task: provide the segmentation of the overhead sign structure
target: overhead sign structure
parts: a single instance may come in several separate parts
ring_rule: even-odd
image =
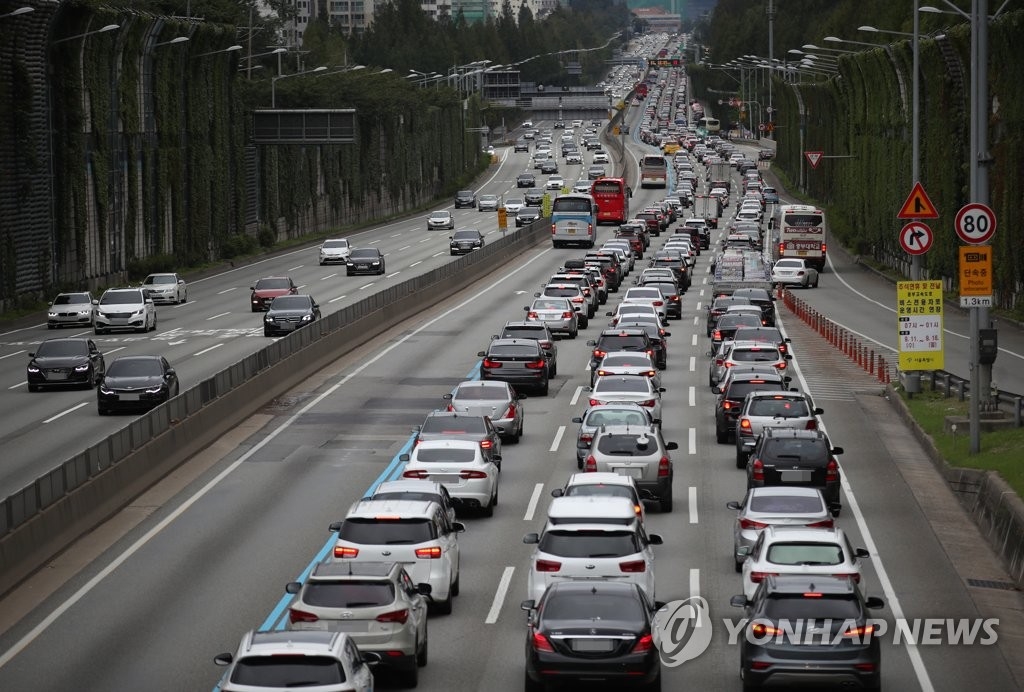
[[[823,151],[805,151],[804,153],[807,160],[811,164],[812,169],[816,169],[819,163],[823,156]]]
[[[897,215],[899,219],[929,219],[940,218],[936,208],[928,196],[920,182],[915,183],[909,195]]]
[[[933,234],[931,228],[922,222],[914,221],[903,226],[900,232],[899,241],[901,246],[906,253],[912,255],[921,255],[927,252],[930,248],[933,242]]]
[[[944,369],[943,330],[943,298],[941,281],[902,281],[897,283],[897,312],[898,326],[899,368],[904,371]]]
[[[961,307],[991,307],[993,302],[992,261],[993,249],[989,246],[971,247],[962,245],[959,249],[959,291]]]
[[[969,203],[961,208],[958,212],[955,219],[955,229],[959,238],[968,244],[983,244],[992,238],[997,226],[996,216],[991,208],[981,203]]]

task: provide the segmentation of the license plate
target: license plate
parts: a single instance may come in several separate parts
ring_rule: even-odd
[[[572,642],[572,650],[582,652],[609,652],[613,650],[614,646],[613,641],[609,639],[574,639]]]
[[[809,482],[813,473],[809,470],[782,470],[780,473],[781,481],[787,483],[792,483]]]
[[[67,373],[59,372],[53,372],[47,374],[47,380],[66,380],[68,377]]]
[[[568,234],[575,234],[576,232],[577,231],[573,228],[566,229]]]
[[[618,474],[636,479],[642,479],[643,473],[643,468],[625,467],[617,467],[614,471]]]
[[[297,622],[292,624],[291,628],[295,630],[314,631],[326,631],[328,628],[328,622],[326,621],[319,620],[312,622]]]
[[[136,393],[127,393],[118,395],[119,401],[137,401],[140,399],[140,395]]]

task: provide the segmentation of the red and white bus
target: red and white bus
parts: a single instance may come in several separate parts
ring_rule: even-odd
[[[629,220],[629,199],[633,192],[626,184],[625,178],[611,178],[607,177],[594,180],[591,189],[591,194],[598,208],[597,219],[597,224],[606,223],[622,224]]]
[[[825,212],[819,208],[807,205],[780,205],[774,224],[778,234],[778,238],[776,258],[796,258],[805,259],[808,265],[815,267],[819,272],[824,270],[826,258],[826,225]]]

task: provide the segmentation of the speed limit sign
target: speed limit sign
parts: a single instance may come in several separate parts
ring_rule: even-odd
[[[955,219],[955,230],[960,239],[969,244],[983,244],[992,238],[997,226],[996,217],[992,209],[986,205],[979,203],[969,203],[961,208],[958,212]]]

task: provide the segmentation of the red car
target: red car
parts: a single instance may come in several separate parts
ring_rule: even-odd
[[[292,294],[298,294],[298,288],[289,277],[267,277],[259,279],[251,288],[251,312],[267,311],[271,302],[275,297]]]

